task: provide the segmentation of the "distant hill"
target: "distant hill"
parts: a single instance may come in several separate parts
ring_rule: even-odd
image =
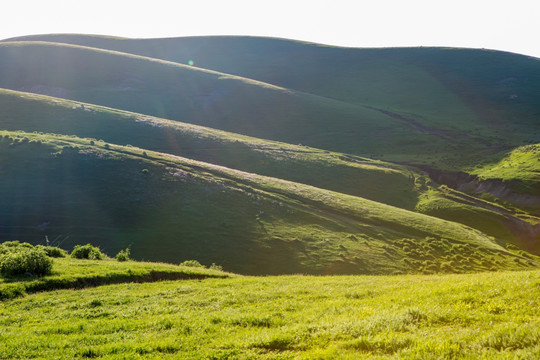
[[[116,251],[133,243],[133,254],[141,259],[174,261],[189,258],[224,264],[226,270],[252,274],[305,273],[372,273],[452,271],[456,272],[536,266],[534,254],[540,254],[540,164],[538,155],[540,108],[540,60],[496,51],[436,48],[350,49],[276,39],[245,37],[203,37],[141,40],[82,35],[43,35],[0,41],[0,130],[3,134],[0,173],[3,177],[0,240],[42,241],[45,235],[64,240],[67,245],[91,241]]]
[[[198,67],[236,75],[295,90],[349,103],[359,104],[385,111],[392,117],[408,124],[413,132],[431,132],[440,136],[456,137],[468,146],[479,141],[484,147],[511,146],[539,142],[537,120],[540,113],[540,82],[539,59],[499,51],[445,48],[408,48],[362,49],[333,47],[281,39],[227,36],[156,39],[135,39],[82,35],[42,35],[13,39],[24,41],[36,40],[75,44],[136,54],[186,64],[191,60]],[[391,153],[393,147],[387,147],[383,154]],[[453,143],[446,138],[441,144]],[[452,162],[442,162],[447,166],[453,166]]]

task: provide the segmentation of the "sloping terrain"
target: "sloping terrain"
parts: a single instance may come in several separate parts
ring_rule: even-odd
[[[462,204],[461,199],[451,198],[431,184],[429,178],[412,168],[366,158],[258,139],[192,125],[71,101],[39,95],[4,90],[0,92],[0,104],[4,110],[2,127],[7,130],[37,131],[51,133],[62,132],[83,137],[100,138],[111,143],[128,144],[147,149],[178,155],[254,173],[280,178],[352,195],[436,216],[453,221],[461,222],[479,229],[503,242],[517,243],[536,253],[535,241],[538,231],[532,224],[521,218],[522,214],[513,210],[505,210],[505,217],[489,209],[495,205],[484,201],[470,201],[466,209]],[[445,197],[444,207],[438,198]],[[482,214],[480,219],[474,214]]]
[[[69,136],[3,132],[1,157],[3,180],[0,191],[4,200],[0,206],[2,237],[30,240],[45,236],[68,236],[63,245],[92,242],[112,253],[131,245],[134,256],[144,259],[174,261],[196,258],[205,263],[218,262],[228,269],[236,272],[262,274],[290,272],[319,273],[382,273],[406,271],[468,271],[480,269],[515,268],[536,266],[535,260],[507,250],[485,235],[471,228],[360,198],[273,178],[266,177],[161,153]],[[21,218],[33,226],[19,227]]]
[[[401,139],[408,134],[408,125],[374,110],[360,106],[287,89],[249,79],[140,56],[77,46],[34,42],[0,43],[0,87],[17,90],[41,93],[201,125],[266,139],[283,141],[295,144],[300,143],[330,150],[343,150],[353,146],[355,153],[369,154],[383,149],[383,138]],[[412,134],[413,138],[418,137],[418,147],[423,148],[430,135]],[[426,137],[422,142],[419,137]]]
[[[221,129],[258,137],[359,155],[374,155],[394,160],[428,164],[434,161],[448,167],[458,167],[474,163],[469,154],[473,152],[482,155],[531,141],[531,118],[522,116],[512,116],[526,123],[514,130],[507,127],[508,119],[495,127],[474,114],[474,110],[458,99],[459,91],[453,91],[436,80],[424,69],[417,78],[407,78],[417,66],[410,69],[410,60],[375,52],[368,63],[361,62],[358,69],[350,70],[361,74],[352,80],[350,74],[333,75],[342,86],[344,78],[354,81],[356,88],[351,88],[350,92],[378,93],[376,97],[368,97],[363,102],[334,96],[323,91],[329,86],[329,80],[313,74],[312,78],[322,82],[313,90],[300,86],[288,87],[181,64],[94,48],[29,41],[25,42],[4,42],[0,48],[3,74],[0,78],[0,87],[58,96]],[[328,66],[321,64],[305,64],[299,62],[303,68],[311,68],[314,73]],[[283,68],[260,62],[259,67],[281,73]],[[355,59],[355,55],[342,54],[340,58]],[[402,99],[391,95],[392,91],[408,98]],[[537,89],[525,89],[532,97]],[[306,75],[302,79],[309,84],[313,81]],[[405,49],[397,54],[408,54]],[[483,66],[482,62],[474,66],[479,68]],[[296,65],[290,72],[300,69]],[[314,53],[308,58],[317,58]],[[373,79],[364,78],[369,74]],[[513,118],[512,123],[520,124]]]
[[[1,239],[39,242],[46,236],[65,240],[65,246],[91,241],[114,251],[133,244],[133,254],[140,259],[178,261],[191,258],[223,264],[227,270],[255,274],[286,273],[374,273],[451,271],[455,272],[537,266],[533,253],[540,254],[540,209],[537,155],[540,84],[538,59],[491,51],[452,49],[345,49],[276,39],[220,37],[141,40],[75,35],[51,35],[0,41],[0,130],[4,130],[0,156],[1,193]]]
[[[112,143],[135,146],[147,149],[186,157],[263,175],[294,181],[365,198],[409,209],[414,209],[420,193],[419,184],[427,180],[416,169],[367,158],[255,138],[175,121],[170,121],[145,115],[46,96],[0,89],[1,129],[9,130],[36,131],[48,133],[59,133],[103,140]]]
[[[478,160],[468,150],[486,149],[490,152],[531,142],[538,142],[537,118],[540,113],[540,75],[538,59],[509,53],[468,49],[422,48],[356,49],[334,47],[279,39],[248,37],[198,37],[155,39],[132,39],[96,36],[60,34],[22,37],[12,40],[25,41],[35,40],[76,44],[136,54],[186,64],[192,60],[195,66],[258,80],[271,84],[349,103],[360,104],[379,111],[409,125],[414,130],[443,137],[442,145],[447,155],[430,159],[423,157],[416,159],[427,164],[433,159],[440,166],[455,170],[470,162],[475,165]],[[401,154],[406,147],[405,136],[403,143],[388,141],[382,153],[397,159],[398,155],[392,145],[400,146]],[[449,148],[454,139],[460,146]]]

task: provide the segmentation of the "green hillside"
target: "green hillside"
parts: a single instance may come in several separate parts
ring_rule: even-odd
[[[0,130],[4,136],[0,156],[1,194],[0,240],[44,241],[45,236],[64,241],[67,247],[92,241],[114,252],[134,243],[133,254],[139,259],[175,261],[191,258],[223,264],[227,270],[252,274],[293,273],[338,273],[457,272],[538,266],[533,254],[540,254],[540,201],[538,169],[539,59],[492,51],[441,48],[349,49],[277,39],[245,37],[206,37],[144,40],[82,35],[43,35],[0,42]]]
[[[28,41],[36,40],[76,44],[131,53],[186,64],[191,60],[196,67],[215,70],[261,81],[271,84],[349,103],[360,104],[382,111],[410,125],[413,130],[458,140],[462,147],[465,142],[467,148],[478,142],[486,149],[506,148],[538,141],[537,119],[540,112],[540,106],[537,100],[540,95],[539,59],[508,53],[472,49],[422,48],[357,49],[326,46],[280,39],[249,37],[199,37],[156,39],[131,39],[95,36],[62,34],[23,37],[13,40]],[[456,169],[463,165],[457,156],[437,159],[437,165]],[[388,146],[382,153],[398,159]],[[450,139],[445,139],[441,144],[450,144]],[[467,152],[462,152],[466,157],[474,161]]]
[[[486,61],[491,60],[504,64],[516,62],[505,54],[490,53],[478,55],[473,51],[434,49],[393,49],[356,51],[293,43],[287,45],[309,50],[305,56],[295,57],[295,53],[289,54],[292,64],[285,76],[312,69],[293,83],[283,83],[248,73],[253,79],[157,59],[71,45],[27,41],[2,43],[0,53],[4,74],[0,78],[0,86],[11,89],[38,92],[221,129],[262,138],[302,144],[357,155],[374,155],[392,160],[431,164],[454,169],[475,163],[477,158],[536,140],[538,135],[534,120],[538,109],[534,107],[537,92],[535,76],[538,61],[517,56],[526,65],[506,71],[530,74],[522,87],[518,81],[510,91],[524,93],[516,106],[512,101],[499,112],[500,102],[485,90],[494,88],[484,79],[467,78],[469,83],[485,84],[482,91],[470,90],[482,97],[474,102],[492,101],[485,107],[503,119],[493,122],[493,116],[483,115],[471,105],[467,93],[435,78],[425,64],[415,64],[413,59],[423,59],[433,66],[443,62],[442,74],[446,74],[453,65],[471,61],[474,68],[483,69]],[[324,59],[328,50],[343,69],[343,59],[354,65],[348,72],[321,76],[321,71],[331,67],[326,62],[304,63],[302,59]],[[253,61],[252,66],[280,74],[285,73],[280,64],[274,66],[269,55],[267,61]],[[331,89],[331,78],[350,94],[369,94],[359,99],[336,96]],[[446,66],[443,59],[458,57]],[[234,58],[229,62],[243,64]],[[356,61],[358,56],[366,61]]]
[[[10,130],[34,131],[73,135],[104,140],[111,143],[135,146],[146,149],[173,154],[245,171],[294,181],[365,198],[413,210],[417,202],[421,184],[427,181],[417,170],[404,166],[367,158],[249,137],[185,123],[167,120],[95,105],[28,93],[0,89],[1,129]]]
[[[0,44],[0,86],[4,88],[41,93],[195,124],[208,126],[241,134],[296,144],[300,143],[330,150],[342,150],[354,148],[354,153],[371,154],[383,148],[382,137],[400,139],[408,135],[412,139],[426,137],[414,148],[425,147],[431,136],[424,134],[408,134],[408,125],[371,109],[330,99],[299,92],[244,78],[150,58],[90,48],[48,43],[20,42]]]
[[[364,199],[274,178],[266,177],[161,153],[68,136],[7,132],[3,131],[1,161],[4,178],[0,190],[5,201],[0,204],[2,238],[34,241],[46,235],[51,238],[65,237],[64,246],[92,242],[112,253],[131,245],[135,258],[173,262],[188,259],[197,259],[204,263],[220,262],[227,270],[243,273],[366,273],[460,271],[537,266],[536,260],[525,253],[508,251],[491,238],[471,228]]]
[[[531,225],[519,217],[523,214],[503,207],[504,217],[488,208],[494,205],[478,199],[469,202],[469,208],[464,207],[461,200],[444,195],[429,178],[413,168],[366,158],[300,146],[258,139],[208,128],[146,116],[103,107],[35,94],[1,90],[0,95],[0,105],[3,109],[2,128],[9,130],[36,131],[51,133],[62,133],[104,140],[111,143],[128,144],[146,149],[169,153],[245,171],[293,181],[364,198],[441,217],[448,220],[460,222],[479,229],[505,242],[513,242],[523,245],[529,250],[536,251],[534,240],[537,236]],[[447,199],[442,207],[440,201],[432,201],[443,196]],[[473,214],[482,213],[482,220]]]
[[[503,52],[444,48],[347,49],[276,39],[244,37],[204,37],[142,40],[80,35],[46,35],[16,39],[22,42],[5,42],[0,49],[6,74],[0,78],[2,87],[64,97],[206,126],[258,137],[381,159],[434,166],[441,169],[467,171],[494,156],[524,145],[539,142],[537,120],[540,110],[537,99],[540,95],[538,59]],[[93,49],[62,45],[58,43],[89,45]],[[126,53],[139,54],[145,58],[126,58]],[[40,44],[31,40],[58,41]],[[194,60],[196,66],[187,66],[188,60]],[[99,49],[111,49],[123,53],[104,51]]]
[[[0,359],[536,359],[540,357],[540,59],[489,50],[441,48],[399,48],[377,49],[343,48],[272,38],[222,36],[157,39],[131,39],[93,35],[51,34],[0,40]]]
[[[501,156],[495,156],[496,160],[481,167],[475,169],[471,172],[483,179],[498,179],[504,181],[509,181],[514,182],[514,189],[523,194],[540,195],[540,187],[537,186],[540,181],[540,144],[532,144],[512,149],[514,150],[506,152]],[[536,205],[540,206],[540,202],[536,202]],[[531,201],[530,205],[534,205]]]

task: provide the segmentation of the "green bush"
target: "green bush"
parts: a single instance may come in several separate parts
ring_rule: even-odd
[[[180,266],[195,267],[205,268],[205,266],[201,264],[196,260],[186,260],[179,264]]]
[[[25,242],[23,243],[22,243],[17,240],[13,240],[15,241],[6,241],[1,244],[4,247],[8,247],[12,248],[17,247],[23,247],[30,248],[34,247],[30,244]]]
[[[24,242],[26,243],[20,243],[20,242],[16,240],[14,241],[7,241],[0,244],[0,255],[3,254],[18,250],[18,249],[23,248],[31,249],[34,248],[31,244]]]
[[[58,247],[37,245],[36,248],[37,248],[44,251],[45,252],[47,256],[56,258],[65,257],[68,255],[67,251]]]
[[[90,244],[85,244],[87,245],[76,245],[71,253],[71,257],[79,259],[81,259],[100,260],[104,258],[104,254],[102,253],[98,247],[95,247]]]
[[[22,246],[12,251],[4,253],[0,257],[0,273],[4,276],[14,276],[29,273],[33,275],[40,276],[50,274],[52,269],[53,260],[49,258],[44,251],[36,248],[30,248]]]
[[[115,256],[116,260],[122,262],[130,260],[130,251],[129,247],[124,250],[122,250]]]
[[[213,270],[222,271],[223,271],[223,267],[221,265],[217,265],[214,263],[212,263],[209,268]]]

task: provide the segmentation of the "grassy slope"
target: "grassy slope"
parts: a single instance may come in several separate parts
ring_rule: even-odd
[[[382,156],[419,163],[427,162],[446,167],[452,162],[448,154],[466,159],[472,153],[475,160],[482,154],[492,155],[493,151],[528,141],[524,135],[536,137],[536,126],[533,122],[535,83],[531,71],[537,61],[508,54],[442,49],[412,49],[360,50],[334,48],[269,39],[226,39],[218,51],[230,48],[222,65],[232,72],[245,68],[248,75],[313,93],[317,96],[251,80],[159,60],[100,50],[43,43],[5,43],[0,46],[0,56],[4,65],[0,80],[11,87],[98,102],[172,117],[184,116],[186,120],[294,142],[313,143],[324,148],[336,148],[344,151]],[[113,110],[49,99],[47,107],[8,91],[2,91],[4,129],[67,133],[169,152],[265,175],[284,178],[411,209],[473,226],[502,241],[518,241],[528,249],[537,250],[538,231],[530,228],[537,219],[530,217],[524,222],[505,209],[507,217],[489,208],[478,207],[479,201],[463,205],[441,192],[431,192],[416,203],[425,179],[401,167],[371,160],[246,138],[240,136],[146,118]],[[130,45],[119,49],[175,60],[182,51],[182,46],[164,46],[181,43],[185,38],[142,42],[155,45],[145,48],[140,41],[120,41]],[[335,71],[316,78],[309,72],[322,67],[321,60],[349,59],[346,75]],[[492,103],[506,91],[519,92],[519,100],[498,108]],[[253,46],[261,51],[246,60],[231,58],[234,48],[246,41],[244,53],[252,52]],[[263,68],[292,78],[288,84],[256,75]],[[284,64],[285,53],[299,61],[317,60],[301,67]],[[474,107],[479,104],[496,116],[486,128],[485,114]],[[339,95],[329,81],[336,78],[349,91]],[[488,71],[468,72],[455,65],[466,62],[475,70],[482,64]],[[514,129],[508,128],[504,117],[520,115]],[[497,86],[487,86],[507,70],[516,75],[497,81]],[[526,195],[536,188],[535,178],[530,176]],[[270,66],[261,66],[261,54],[269,55]],[[216,39],[209,38],[201,53],[207,51]],[[351,94],[364,94],[365,99],[354,99]],[[170,48],[180,53],[163,55]],[[272,110],[260,115],[260,108]],[[312,51],[326,55],[317,58]],[[41,117],[29,115],[38,110]],[[97,37],[93,46],[104,40]],[[423,102],[411,101],[422,96]],[[384,69],[385,77],[377,77]],[[512,67],[502,67],[511,61]],[[365,101],[369,106],[357,105]],[[332,128],[328,133],[330,118]]]
[[[363,104],[393,112],[411,120],[416,124],[444,135],[458,138],[462,149],[473,149],[476,142],[482,143],[482,147],[492,152],[501,146],[512,147],[529,142],[538,142],[537,119],[540,113],[540,107],[537,100],[540,95],[539,60],[514,54],[492,51],[435,48],[391,49],[356,49],[332,47],[278,39],[247,37],[203,37],[156,39],[131,39],[78,35],[45,35],[24,37],[16,40],[38,40],[78,44],[132,53],[186,64],[192,59],[196,66],[238,75],[289,88],[351,103]],[[467,162],[458,159],[464,157],[475,162],[466,151],[455,148],[460,156],[434,159],[438,166],[459,169]],[[446,139],[441,146],[449,146],[450,142]],[[428,158],[417,158],[423,162],[429,162]],[[391,154],[392,158],[399,158],[398,154]],[[387,147],[386,153],[393,151]]]
[[[356,196],[411,210],[415,209],[421,212],[474,227],[500,240],[517,243],[531,251],[538,251],[534,241],[536,235],[531,237],[528,224],[516,218],[515,211],[506,210],[506,218],[482,207],[482,202],[470,203],[466,209],[461,203],[447,197],[443,207],[439,199],[445,194],[431,184],[426,176],[410,168],[385,162],[301,146],[263,140],[189,124],[161,119],[88,104],[40,95],[0,89],[0,105],[4,111],[0,123],[2,128],[8,130],[39,131],[50,133],[73,134],[82,137],[98,138],[116,144],[131,144],[138,147],[178,155],[254,173],[285,179]],[[512,227],[509,221],[520,222],[526,229]]]
[[[467,171],[504,150],[539,141],[537,121],[540,109],[536,100],[540,94],[539,59],[501,52],[460,49],[427,48],[405,49],[347,49],[275,39],[240,37],[212,37],[138,40],[95,36],[51,35],[24,38],[26,46],[4,43],[5,67],[8,72],[0,86],[68,96],[82,100],[197,123],[263,138],[306,144],[320,148],[396,161],[432,165],[442,169]],[[194,58],[198,66],[243,76],[242,81],[254,86],[248,90],[230,79],[240,79],[225,75],[227,81],[209,82],[172,71],[142,65],[117,67],[108,52],[91,61],[99,66],[107,63],[108,73],[92,68],[74,49],[58,51],[58,46],[33,43],[30,39],[80,44],[115,50],[183,63]],[[51,74],[63,73],[85,89],[77,89],[59,79],[44,79],[40,72],[45,69]],[[23,84],[24,76],[15,76],[12,84],[8,76],[23,68],[24,73],[37,68],[39,73],[30,73],[32,82]],[[92,77],[93,86],[79,73],[80,66]],[[163,80],[158,90],[153,84],[144,75]],[[46,64],[31,63],[38,58]],[[264,86],[266,91],[258,91],[258,86]],[[43,59],[53,60],[48,66]],[[172,85],[165,80],[176,80]],[[199,69],[190,68],[200,75]]]
[[[0,86],[14,89],[63,94],[74,99],[213,127],[263,138],[303,144],[343,152],[367,155],[374,154],[392,159],[420,163],[434,163],[454,168],[475,162],[467,154],[491,153],[503,143],[507,146],[520,145],[533,136],[530,115],[518,118],[528,119],[515,138],[504,122],[496,128],[486,122],[448,86],[433,77],[431,70],[414,63],[407,50],[372,50],[359,54],[341,49],[311,46],[308,55],[300,57],[296,65],[290,67],[286,74],[302,73],[302,69],[311,69],[311,73],[301,76],[297,84],[315,84],[315,90],[294,84],[284,84],[286,88],[179,64],[107,51],[48,43],[24,42],[7,43],[0,45],[0,56],[5,72],[0,78]],[[356,66],[348,70],[358,75],[330,73],[326,77],[313,75],[328,67],[320,63],[303,64],[300,59],[324,57],[327,51],[341,60]],[[361,101],[338,96],[322,91],[330,86],[331,77],[344,87],[352,86],[347,92],[373,94]],[[282,65],[257,62],[258,66],[282,74]],[[453,165],[455,159],[464,159]],[[350,85],[342,84],[347,78]],[[456,153],[450,159],[448,153]],[[423,58],[423,52],[416,57]]]
[[[132,243],[134,257],[174,262],[194,258],[206,264],[219,262],[228,270],[245,273],[386,273],[398,271],[468,271],[482,269],[536,267],[534,258],[505,250],[484,234],[464,226],[359,198],[273,178],[269,178],[182,158],[132,147],[112,145],[74,137],[2,132],[1,153],[2,174],[6,175],[0,190],[5,201],[0,204],[3,238],[31,240],[47,235],[52,239],[58,236],[69,236],[64,245],[92,241],[112,254]]]
[[[130,144],[141,148],[178,155],[254,173],[290,180],[361,197],[412,210],[417,203],[420,190],[417,183],[425,182],[424,176],[410,168],[381,161],[306,147],[254,138],[190,124],[166,120],[94,105],[34,94],[0,89],[1,129],[64,134],[88,138],[94,138],[117,144]]]
[[[486,199],[469,195],[442,185],[436,189],[432,188],[422,194],[415,210],[419,212],[440,218],[461,223],[475,228],[497,239],[505,239],[510,242],[514,242],[524,249],[539,254],[538,243],[540,236],[539,217],[515,208],[512,204],[506,203],[500,204],[500,199],[485,195]],[[522,207],[533,213],[538,211],[538,207],[526,207]],[[534,201],[534,197],[530,194],[523,197],[528,201]]]
[[[475,168],[471,172],[483,179],[500,179],[504,181],[511,181],[516,182],[516,186],[513,187],[520,192],[537,195],[540,195],[540,188],[538,185],[540,182],[540,144],[531,144],[514,149],[504,153],[502,158],[498,160],[501,156],[497,156],[495,161],[480,167]]]
[[[405,137],[411,140],[411,152],[426,148],[434,150],[438,139],[432,135],[419,132],[410,133],[409,125],[373,110],[360,106],[282,88],[248,79],[155,59],[96,49],[48,43],[0,43],[0,86],[11,89],[43,93],[180,121],[202,125],[266,139],[278,140],[295,144],[300,143],[326,149],[368,155],[382,151],[387,141],[397,141]]]
[[[405,359],[478,358],[501,359],[515,358],[532,359],[540,357],[540,338],[538,312],[540,293],[540,271],[458,275],[373,277],[367,276],[343,277],[316,277],[298,276],[253,278],[244,277],[190,281],[113,285],[75,291],[64,290],[32,295],[3,303],[0,309],[0,359],[35,358],[147,358],[166,359],[179,358],[202,359],[212,358],[259,359]]]

